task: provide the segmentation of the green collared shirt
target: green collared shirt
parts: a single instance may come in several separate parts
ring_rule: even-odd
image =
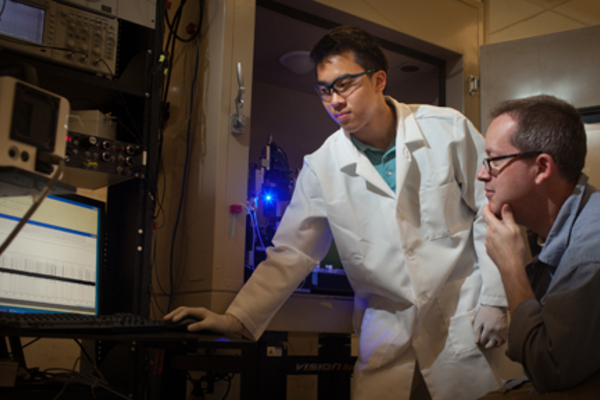
[[[350,135],[353,144],[366,155],[380,175],[393,191],[396,192],[396,164],[395,160],[396,156],[396,151],[395,140],[391,142],[386,150],[377,149],[362,142],[352,135]]]

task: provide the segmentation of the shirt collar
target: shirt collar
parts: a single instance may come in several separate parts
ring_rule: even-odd
[[[397,129],[396,140],[394,144],[396,149],[401,148],[405,145],[413,150],[421,146],[430,147],[418,125],[412,108],[393,99],[392,97],[386,96],[385,101],[395,109],[397,121]],[[350,133],[340,128],[341,133],[347,138],[347,148],[339,154],[342,169],[351,165],[356,164],[360,156],[359,147],[355,145]]]
[[[381,153],[386,153],[395,148],[396,145],[394,140],[391,142],[386,150],[379,149],[364,143],[355,137],[354,135],[350,134],[350,138],[353,144],[360,150],[364,152],[369,151]]]
[[[583,198],[588,180],[588,177],[582,173],[572,193],[563,204],[551,229],[539,256],[540,261],[553,266],[558,266],[562,256],[568,245],[570,240],[570,234]]]

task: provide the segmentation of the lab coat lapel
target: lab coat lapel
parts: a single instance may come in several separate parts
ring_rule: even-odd
[[[365,155],[355,147],[350,138],[348,133],[344,131],[347,140],[344,140],[344,149],[339,156],[340,158],[341,170],[347,174],[360,176],[366,181],[368,190],[375,192],[388,197],[395,198],[395,195],[393,191],[380,175],[370,161],[366,155]]]
[[[422,133],[416,121],[414,116],[409,107],[401,103],[396,103],[396,109],[399,122],[398,126],[396,142],[396,175],[397,191],[399,198],[402,194],[405,182],[413,160],[412,153],[422,146],[429,147],[428,143]]]
[[[393,198],[396,196],[393,191],[377,171],[370,161],[364,154],[360,153],[358,161],[356,165],[356,173],[365,179],[370,190],[377,191],[386,196]]]

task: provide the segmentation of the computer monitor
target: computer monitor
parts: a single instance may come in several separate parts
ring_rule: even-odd
[[[104,203],[78,195],[47,196],[27,223],[0,257],[0,311],[21,313],[30,312],[68,312],[94,315],[98,313],[98,283],[102,260]],[[0,197],[0,243],[2,243],[29,208],[33,200],[29,195],[24,197]]]

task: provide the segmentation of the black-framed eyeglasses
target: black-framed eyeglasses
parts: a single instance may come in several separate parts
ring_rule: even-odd
[[[525,158],[529,157],[536,156],[543,153],[542,151],[532,151],[528,152],[523,152],[506,155],[483,159],[483,164],[487,172],[491,174],[492,170],[492,162],[498,161],[503,159],[514,158],[514,157]]]
[[[331,84],[317,83],[314,87],[316,92],[323,101],[330,101],[334,92],[345,98],[351,94],[360,86],[360,82],[359,78],[367,74],[371,74],[377,71],[376,69],[372,69],[356,74],[345,74],[335,79]]]

